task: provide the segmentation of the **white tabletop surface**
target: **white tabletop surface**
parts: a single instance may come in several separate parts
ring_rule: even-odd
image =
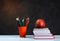
[[[60,41],[60,35],[54,35],[55,37],[55,39],[51,39],[49,40],[50,39],[42,40],[38,40],[31,38],[20,38],[19,35],[0,35],[0,41]]]

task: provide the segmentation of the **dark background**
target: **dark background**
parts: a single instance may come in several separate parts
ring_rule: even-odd
[[[25,18],[29,17],[30,18],[30,22],[28,27],[27,34],[33,34],[33,31],[32,33],[34,26],[35,28],[35,23],[37,19],[41,18],[45,20],[46,22],[46,27],[48,27],[54,35],[60,35],[60,31],[59,33],[60,29],[60,1],[58,0],[0,0],[0,35],[8,35],[6,34],[11,35],[19,34],[18,33],[18,26],[16,21],[16,17]]]

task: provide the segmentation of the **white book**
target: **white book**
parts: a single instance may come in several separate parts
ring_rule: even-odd
[[[50,34],[50,30],[48,28],[45,28],[41,29],[34,29],[33,32],[35,34],[39,34],[37,35],[42,34]]]
[[[35,39],[54,39],[54,36],[34,36]]]
[[[52,36],[54,34],[33,34],[36,36]]]

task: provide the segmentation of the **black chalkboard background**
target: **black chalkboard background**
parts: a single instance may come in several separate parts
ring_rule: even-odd
[[[60,4],[59,0],[0,0],[0,35],[13,35],[18,34],[18,26],[16,21],[16,17],[25,18],[29,17],[30,18],[30,22],[28,27],[27,34],[33,34],[33,31],[32,33],[34,26],[35,28],[35,23],[37,19],[41,18],[45,20],[46,22],[46,27],[48,27],[51,31],[52,33],[56,35],[60,35],[60,31],[59,33],[60,29]]]

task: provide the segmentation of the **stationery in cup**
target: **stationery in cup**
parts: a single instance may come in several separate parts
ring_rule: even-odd
[[[20,20],[19,18],[20,17],[16,18],[18,25],[18,30],[20,37],[25,37],[27,29],[27,27],[29,22],[29,18],[24,19]]]

